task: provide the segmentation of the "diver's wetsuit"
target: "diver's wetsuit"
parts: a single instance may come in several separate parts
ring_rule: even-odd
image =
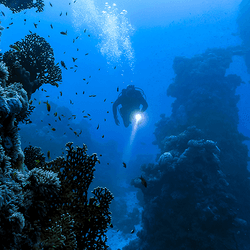
[[[113,108],[113,113],[115,121],[116,124],[119,125],[119,121],[117,117],[117,109],[119,105],[123,105],[122,106],[119,110],[121,116],[125,127],[128,127],[131,122],[134,113],[139,111],[143,112],[147,109],[148,105],[141,92],[133,87],[127,87],[127,89],[123,89],[121,94],[115,102],[114,101]],[[142,109],[140,109],[140,105],[142,105]]]

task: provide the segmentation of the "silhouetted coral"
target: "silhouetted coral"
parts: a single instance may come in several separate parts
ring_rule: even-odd
[[[94,196],[89,199],[87,197],[89,187],[94,177],[93,173],[95,169],[94,166],[98,160],[96,154],[89,156],[85,153],[87,149],[85,144],[83,148],[77,147],[75,151],[71,143],[66,144],[68,152],[66,159],[60,157],[50,162],[46,163],[40,168],[37,167],[36,161],[32,161],[35,167],[31,170],[25,169],[21,171],[13,169],[9,157],[5,156],[3,147],[0,142],[0,206],[1,210],[0,217],[1,222],[0,229],[0,235],[1,239],[0,244],[0,249],[62,249],[109,249],[106,244],[107,238],[105,235],[107,228],[111,221],[109,206],[113,196],[106,188],[97,187],[92,192]]]
[[[62,187],[57,197],[50,205],[52,207],[47,216],[49,219],[42,227],[42,246],[48,246],[55,245],[54,238],[60,238],[60,244],[64,243],[65,245],[75,244],[77,241],[77,248],[80,249],[90,248],[95,249],[106,249],[108,248],[106,244],[107,238],[105,234],[111,221],[109,206],[113,197],[109,190],[105,188],[97,187],[91,192],[95,195],[88,200],[88,189],[94,177],[95,165],[98,160],[96,154],[89,156],[86,153],[87,148],[85,144],[83,148],[77,147],[76,150],[72,147],[72,143],[67,143],[68,151],[66,159],[59,157],[52,161],[45,164],[44,169],[52,170],[58,174]],[[69,230],[69,224],[61,224],[62,230],[58,231],[59,235],[49,235],[48,233],[52,227],[56,227],[60,222],[62,214],[69,216],[69,214],[74,222],[73,234],[67,236],[65,230]],[[61,235],[66,236],[61,239]],[[74,234],[74,239],[70,237]],[[74,249],[73,245],[70,248]]]
[[[0,4],[3,4],[11,10],[12,10],[13,13],[16,13],[26,9],[35,8],[37,8],[36,12],[42,12],[43,10],[44,5],[43,0],[35,0],[37,1],[29,0],[0,0]]]
[[[53,50],[49,44],[46,40],[35,33],[32,34],[25,36],[25,38],[20,41],[15,42],[14,45],[18,47],[20,51],[16,51],[12,50],[6,51],[3,56],[3,60],[8,67],[9,71],[9,77],[7,82],[8,84],[16,82],[22,83],[23,87],[27,92],[29,99],[33,93],[43,84],[49,84],[53,85],[58,86],[58,82],[62,81],[61,71],[60,67],[54,63],[54,55]]]

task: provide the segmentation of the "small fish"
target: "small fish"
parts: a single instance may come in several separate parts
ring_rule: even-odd
[[[69,129],[73,131],[73,128],[70,127]]]
[[[103,120],[106,121],[106,119]]]
[[[70,100],[70,104],[75,104],[71,101],[73,100]]]
[[[92,116],[88,113],[87,114],[88,116]]]
[[[104,99],[104,102],[106,102],[106,99]]]
[[[66,17],[68,13],[66,11]]]
[[[113,224],[111,222],[109,226],[112,228],[113,228]]]
[[[99,129],[99,125],[98,123],[97,129]]]
[[[9,45],[9,47],[19,52],[21,52],[21,48],[20,50],[19,46],[15,45]]]
[[[86,53],[85,56],[89,54],[90,53]]]
[[[47,151],[47,155],[48,159],[51,159],[50,155],[50,151]]]
[[[62,31],[61,30],[60,34],[65,35],[67,35],[67,29],[66,32]]]
[[[134,229],[133,230],[132,229],[130,233],[133,234],[135,232]]]
[[[141,177],[138,178],[140,179],[142,184],[146,187],[147,187],[147,183],[145,179],[141,176]]]
[[[40,163],[40,160],[36,159],[36,161],[35,159],[36,165]]]
[[[8,25],[13,25],[13,22],[12,22]]]
[[[116,69],[116,66],[113,68]]]
[[[57,112],[55,112],[54,114],[55,118],[57,116]]]
[[[90,37],[90,35],[87,36]]]
[[[119,87],[117,87],[117,92],[119,92]]]
[[[109,111],[106,112],[109,113]]]
[[[83,91],[83,95],[85,92],[86,91]]]
[[[80,37],[78,36],[75,38],[78,39]]]
[[[102,138],[104,138],[104,135],[102,135]]]
[[[1,13],[4,17],[5,15],[5,14],[2,10]]]
[[[84,33],[86,33],[86,29],[84,29]]]
[[[123,167],[126,168],[126,163],[123,162]]]
[[[56,129],[55,128],[51,128],[52,131],[56,131]]]
[[[51,107],[51,106],[48,102],[48,100],[46,103],[47,107],[47,111],[49,111],[50,113]]]
[[[89,97],[96,97],[96,95],[89,95]]]
[[[51,96],[47,95],[46,98],[50,97]]]
[[[49,1],[50,6],[53,7],[53,6]]]
[[[34,23],[33,23],[35,27],[36,29],[38,24]]]
[[[62,91],[60,91],[60,96],[62,96]]]
[[[26,22],[26,19],[24,19],[24,22]]]
[[[83,118],[88,118],[90,116],[83,116]]]
[[[75,43],[75,39],[73,39],[73,43]]]
[[[64,61],[61,61],[61,66],[65,68],[67,71],[67,69],[66,65]]]
[[[62,12],[61,11],[60,16],[62,16]]]
[[[51,23],[50,25],[51,29],[53,29],[53,25]]]
[[[38,104],[39,104],[40,106],[41,102],[40,100]]]
[[[61,122],[61,119],[58,115],[58,118]]]
[[[30,100],[29,102],[30,106],[33,102],[33,100]]]
[[[84,81],[87,79],[83,78]]]

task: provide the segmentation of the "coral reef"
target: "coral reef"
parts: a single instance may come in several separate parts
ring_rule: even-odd
[[[169,118],[162,115],[161,120],[157,122],[155,132],[156,140],[154,143],[160,147],[162,153],[164,153],[164,139],[166,136],[179,134],[190,126],[195,126],[206,134],[206,137],[217,142],[218,146],[221,150],[221,158],[223,171],[228,174],[243,176],[248,176],[247,165],[247,146],[242,143],[247,138],[238,132],[237,127],[239,121],[237,103],[240,97],[236,94],[236,89],[242,82],[241,78],[236,75],[231,75],[225,76],[226,70],[232,61],[233,54],[232,49],[208,49],[204,54],[197,55],[192,58],[176,57],[173,64],[173,68],[176,74],[174,82],[170,84],[166,94],[176,98],[172,105],[172,114]]]
[[[248,73],[250,74],[250,1],[248,0],[242,0],[242,1],[239,7],[239,12],[237,20],[239,35],[243,42],[243,46],[245,47],[246,52],[244,56],[245,62],[248,69]]]
[[[24,149],[25,158],[24,162],[26,166],[29,170],[31,170],[36,167],[38,168],[43,166],[45,163],[45,157],[40,147],[34,147],[30,145]]]
[[[167,94],[176,98],[172,105],[172,113],[169,118],[162,114],[160,120],[156,125],[155,133],[156,139],[155,143],[161,148],[158,164],[142,165],[142,175],[147,183],[147,189],[143,186],[140,178],[133,180],[132,184],[142,190],[144,197],[144,210],[142,214],[142,223],[143,229],[137,233],[138,239],[130,243],[124,250],[139,249],[208,249],[230,249],[241,250],[249,249],[250,244],[249,239],[250,233],[249,220],[250,198],[249,173],[247,169],[248,153],[247,147],[243,142],[249,138],[238,132],[237,126],[239,121],[237,104],[239,97],[236,93],[236,88],[243,82],[238,75],[226,75],[226,70],[230,65],[233,55],[244,55],[241,49],[235,47],[226,49],[209,49],[204,53],[190,58],[176,57],[174,61],[173,66],[176,76],[168,88]]]
[[[29,0],[0,0],[0,4],[2,4],[9,8],[13,13],[16,13],[26,9],[35,8],[37,8],[36,12],[42,12],[43,10],[44,5],[43,0],[35,0],[37,1]]]
[[[109,208],[113,196],[107,188],[96,187],[92,192],[94,196],[88,199],[88,189],[94,177],[95,165],[98,160],[96,154],[87,155],[87,146],[73,148],[72,143],[66,144],[67,152],[66,158],[60,157],[50,162],[45,163],[45,158],[40,149],[32,146],[26,148],[24,153],[21,149],[21,143],[18,131],[18,124],[28,119],[31,111],[28,99],[34,91],[44,83],[50,83],[57,86],[56,81],[61,81],[61,69],[54,62],[53,51],[46,41],[35,34],[31,34],[22,41],[15,44],[19,51],[8,51],[4,55],[5,62],[0,62],[0,211],[0,239],[0,249],[98,249],[108,249],[106,232],[111,220]]]
[[[166,249],[183,249],[187,250],[196,249],[219,249],[229,249],[236,250],[238,246],[236,241],[235,236],[239,230],[244,231],[244,227],[240,225],[235,226],[239,220],[246,221],[237,217],[237,200],[228,190],[229,183],[221,168],[221,163],[219,159],[220,151],[215,142],[210,140],[200,139],[202,132],[194,127],[193,127],[174,137],[170,136],[165,139],[165,144],[168,151],[164,153],[157,164],[142,165],[142,175],[146,176],[147,188],[142,185],[139,179],[132,180],[132,184],[142,190],[145,204],[142,219],[143,230],[137,233],[138,239],[130,243],[124,250],[128,250],[135,249],[140,250],[153,249],[157,250]]]
[[[77,248],[80,249],[90,248],[91,247],[95,249],[107,249],[106,243],[107,239],[105,235],[107,228],[111,221],[109,206],[113,197],[109,190],[105,188],[98,187],[93,190],[94,197],[91,197],[88,201],[88,189],[94,177],[95,165],[98,160],[96,154],[89,156],[86,153],[87,147],[83,144],[83,148],[77,147],[76,150],[72,147],[72,143],[66,143],[67,148],[68,146],[66,159],[59,157],[52,161],[45,164],[44,169],[53,171],[57,173],[62,184],[62,187],[57,197],[50,205],[53,209],[48,214],[48,226],[43,227],[42,245],[50,246],[55,244],[53,238],[50,239],[47,232],[47,228],[53,226],[55,227],[62,214],[69,214],[74,222],[74,228],[73,228],[75,237],[73,242],[77,243]],[[60,231],[57,237],[62,237],[61,234],[67,237],[65,231],[67,228]],[[65,227],[64,223],[61,227]]]
[[[62,81],[61,70],[58,65],[55,65],[55,62],[53,50],[50,45],[46,40],[35,33],[25,36],[25,38],[20,41],[15,42],[13,46],[18,47],[18,51],[12,49],[5,52],[3,56],[3,60],[8,67],[9,72],[9,76],[7,81],[7,85],[11,83],[18,82],[22,83],[23,87],[26,91],[30,100],[32,92],[33,93],[43,84],[48,84],[54,85],[58,87],[58,82]]]
[[[17,84],[12,84],[4,88],[0,86],[0,135],[5,154],[10,158],[11,163],[14,168],[20,169],[23,163],[24,157],[21,147],[17,125],[18,121],[24,120],[29,115],[28,108],[28,99],[26,93],[22,88],[21,84],[15,83]]]
[[[95,165],[98,160],[96,154],[89,156],[86,154],[87,146],[73,148],[72,143],[68,143],[66,159],[60,157],[50,162],[45,163],[42,167],[37,167],[37,163],[34,159],[43,158],[39,149],[36,149],[32,158],[27,161],[31,164],[33,159],[34,167],[29,170],[27,168],[20,171],[13,169],[9,157],[5,156],[3,147],[0,147],[1,158],[0,193],[1,220],[0,231],[1,238],[0,247],[2,249],[16,248],[21,249],[58,249],[62,248],[67,249],[107,249],[105,233],[111,221],[109,206],[113,197],[111,193],[105,188],[97,187],[92,192],[94,196],[88,199],[88,189],[94,177]],[[31,147],[25,151],[28,152],[33,148]],[[31,158],[28,153],[27,158]]]

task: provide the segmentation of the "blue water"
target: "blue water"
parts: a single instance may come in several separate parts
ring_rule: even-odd
[[[130,180],[140,175],[140,165],[147,163],[154,163],[160,149],[153,145],[155,124],[163,113],[168,117],[171,113],[171,104],[174,100],[166,95],[166,91],[175,76],[172,67],[173,59],[177,56],[185,56],[190,57],[202,53],[208,48],[235,46],[241,44],[241,40],[237,34],[237,28],[236,21],[240,0],[201,1],[171,0],[142,1],[120,0],[109,2],[98,0],[83,0],[71,1],[51,0],[52,8],[46,0],[44,12],[38,13],[33,9],[14,14],[1,4],[0,9],[6,15],[1,17],[1,25],[5,27],[1,39],[1,48],[2,52],[9,50],[9,45],[21,39],[31,31],[45,38],[53,48],[56,62],[64,61],[69,70],[62,69],[63,80],[58,89],[50,85],[42,86],[47,92],[38,89],[32,96],[33,104],[37,107],[31,116],[32,124],[21,126],[22,148],[30,145],[41,147],[44,152],[51,151],[53,158],[57,156],[66,141],[72,141],[79,145],[86,143],[89,149],[89,154],[95,152],[104,156],[100,157],[101,164],[96,166],[95,179],[91,186],[90,190],[99,185],[108,187],[115,196],[111,206],[114,228],[108,231],[110,249],[114,250],[121,248],[132,239],[136,238],[136,234],[130,234],[131,229],[140,229],[140,219],[134,225],[128,217],[135,207],[139,217],[142,208],[137,202],[138,190],[130,185]],[[120,91],[129,84],[133,84],[143,89],[146,95],[149,106],[145,114],[145,118],[136,131],[132,139],[133,126],[125,128],[122,123],[118,127],[114,122],[112,111],[112,104],[116,99]],[[238,88],[241,99],[238,105],[240,118],[239,130],[244,134],[250,136],[249,124],[250,118],[249,109],[250,105],[248,97],[249,85],[245,84]],[[76,119],[69,120],[67,124],[54,123],[55,126],[60,127],[63,131],[56,133],[51,132],[46,122],[54,122],[52,118],[46,117],[46,105],[42,103],[48,100],[52,105],[52,112],[56,112],[62,106],[64,111],[76,115]],[[234,73],[240,75],[245,82],[249,82],[250,77],[247,73],[246,67],[242,58],[234,57],[227,74]],[[82,137],[76,137],[68,127],[75,126],[78,130],[83,129]],[[90,114],[90,119],[82,118],[86,113]],[[60,31],[67,31],[67,36],[61,35]],[[127,168],[123,168],[122,162],[126,162]],[[74,64],[72,57],[77,58]],[[36,29],[33,23],[38,24]],[[97,97],[88,97],[93,94]],[[119,223],[124,225],[119,228]]]

